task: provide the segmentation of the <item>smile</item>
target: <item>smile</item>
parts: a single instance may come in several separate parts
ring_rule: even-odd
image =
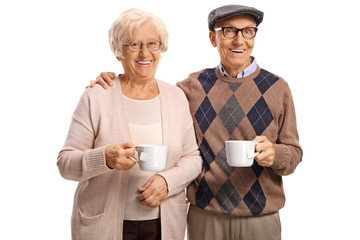
[[[229,49],[231,52],[236,53],[244,53],[245,51],[245,49]]]
[[[148,65],[153,61],[149,60],[146,60],[148,61],[136,61],[137,64],[144,65]]]

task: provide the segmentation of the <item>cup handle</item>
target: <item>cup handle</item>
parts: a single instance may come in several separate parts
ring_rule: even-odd
[[[254,152],[250,150],[248,152],[248,158],[253,158],[261,152]],[[255,147],[257,144],[259,143],[255,143]]]
[[[253,158],[261,152],[252,152],[250,149],[248,152],[248,158]]]
[[[148,159],[149,154],[145,152],[141,152],[139,155],[139,160],[143,161],[147,161]]]
[[[133,157],[129,157],[130,159],[137,163],[140,162],[138,160]]]
[[[137,159],[133,157],[129,157],[130,159],[137,163],[140,161],[138,160]],[[129,148],[132,149],[136,151],[138,149],[136,148]]]

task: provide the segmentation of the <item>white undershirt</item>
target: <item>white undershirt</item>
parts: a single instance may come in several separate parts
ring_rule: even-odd
[[[162,144],[162,128],[161,115],[160,100],[159,96],[149,100],[135,100],[124,96],[126,110],[132,141],[135,145],[148,144]],[[133,168],[129,170],[129,176],[126,197],[124,220],[134,220],[138,221],[155,219],[160,217],[160,208],[151,208],[141,204],[137,197],[141,193],[136,190],[142,186],[147,182],[150,177],[154,176],[157,172],[151,172],[141,171],[138,164],[135,164]]]

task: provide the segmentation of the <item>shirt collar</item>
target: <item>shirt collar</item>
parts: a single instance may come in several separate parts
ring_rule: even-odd
[[[238,73],[236,78],[242,78],[246,77],[250,75],[256,71],[257,65],[255,58],[252,56],[250,56],[250,60],[251,64],[246,68],[242,71]],[[226,71],[224,67],[223,67],[221,62],[220,61],[219,67],[220,73],[225,77],[230,77],[230,76]]]

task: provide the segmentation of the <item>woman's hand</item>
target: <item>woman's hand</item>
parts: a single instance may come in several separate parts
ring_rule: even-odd
[[[134,148],[137,146],[130,142],[125,142],[127,143],[110,145],[105,148],[105,152],[106,164],[109,168],[120,170],[129,170],[137,163],[133,160],[129,158],[132,157],[135,155],[135,150],[129,148]]]
[[[116,78],[115,77],[115,73],[111,72],[103,72],[95,79],[97,80],[91,80],[89,86],[86,86],[86,88],[91,87],[91,88],[95,86],[95,84],[100,84],[105,90],[108,86],[112,86],[113,82],[112,79]]]
[[[255,156],[255,160],[257,161],[259,165],[265,167],[269,167],[273,165],[275,158],[276,152],[275,154],[275,149],[272,143],[268,140],[266,136],[256,136],[256,137],[253,141],[259,143],[255,146],[255,150],[259,152],[262,152]]]
[[[166,181],[163,177],[159,175],[156,175],[152,177],[137,191],[143,192],[137,197],[140,201],[140,203],[146,206],[154,208],[159,206],[167,197],[168,193],[168,187]]]

